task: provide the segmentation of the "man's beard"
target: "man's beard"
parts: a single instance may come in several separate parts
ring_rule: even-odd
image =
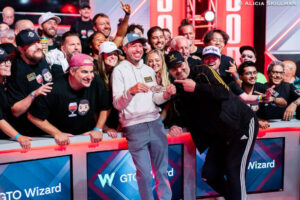
[[[37,49],[33,54],[32,56],[27,54],[26,52],[26,58],[30,61],[34,63],[37,63],[41,61],[44,57],[44,53],[42,53],[42,56],[36,56],[37,51],[42,51],[42,49]]]

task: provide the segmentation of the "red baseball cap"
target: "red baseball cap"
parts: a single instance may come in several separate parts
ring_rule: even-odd
[[[93,60],[93,58],[85,54],[78,53],[80,54],[76,54],[72,56],[69,62],[69,68],[73,67],[88,66],[92,66],[94,65]]]

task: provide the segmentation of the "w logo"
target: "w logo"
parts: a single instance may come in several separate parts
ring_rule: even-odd
[[[109,175],[110,174],[105,174],[103,178],[102,174],[98,174],[98,177],[100,182],[102,186],[103,189],[108,181],[108,186],[112,187],[111,186],[115,175],[115,172],[113,172],[113,173]]]

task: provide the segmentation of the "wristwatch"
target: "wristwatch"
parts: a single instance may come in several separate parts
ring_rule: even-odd
[[[299,104],[297,100],[296,100],[292,102],[298,106],[299,106]]]

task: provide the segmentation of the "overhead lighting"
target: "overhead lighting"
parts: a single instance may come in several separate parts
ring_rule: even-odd
[[[206,11],[204,15],[205,20],[209,22],[213,21],[215,18],[215,13],[212,11]]]

